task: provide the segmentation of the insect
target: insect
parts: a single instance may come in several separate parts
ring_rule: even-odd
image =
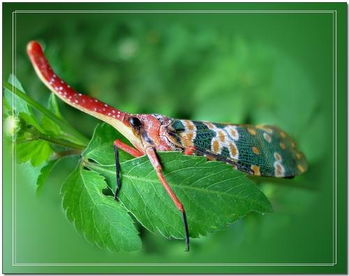
[[[204,121],[197,121],[173,119],[159,114],[129,114],[91,97],[77,92],[61,79],[52,69],[44,55],[42,48],[38,42],[32,41],[27,44],[27,52],[38,76],[47,87],[62,100],[70,105],[111,125],[130,141],[133,147],[126,144],[119,140],[115,140],[114,145],[116,165],[116,188],[114,195],[116,200],[121,187],[120,172],[120,167],[118,155],[120,149],[136,157],[147,155],[161,183],[177,208],[182,215],[185,237],[186,250],[189,250],[189,229],[184,206],[174,192],[164,176],[162,166],[157,153],[159,151],[180,151],[187,155],[203,155],[209,160],[221,161],[229,164],[234,168],[250,175],[286,178],[291,178],[307,171],[307,163],[304,155],[298,150],[295,142],[283,131],[276,127],[267,125],[247,125],[215,123]]]

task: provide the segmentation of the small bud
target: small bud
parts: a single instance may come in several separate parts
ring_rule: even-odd
[[[14,136],[12,135],[16,134],[19,129],[19,121],[18,117],[11,115],[6,118],[4,122],[4,130],[5,134],[9,136]]]

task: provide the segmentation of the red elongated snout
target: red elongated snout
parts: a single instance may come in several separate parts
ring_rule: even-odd
[[[35,41],[30,41],[27,46],[27,53],[34,68],[37,74],[44,84],[56,95],[65,102],[72,106],[109,124],[115,128],[131,142],[136,147],[140,149],[142,146],[140,139],[134,132],[129,122],[130,114],[122,111],[94,98],[76,91],[56,74],[52,68],[44,54],[43,50],[40,44]]]

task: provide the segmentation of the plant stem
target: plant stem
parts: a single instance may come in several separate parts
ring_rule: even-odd
[[[80,146],[86,146],[87,142],[88,144],[88,139],[85,137],[64,121],[63,121],[58,117],[43,106],[37,102],[35,101],[23,92],[9,83],[10,82],[4,82],[4,86],[7,90],[21,98],[25,101],[30,105],[43,114],[48,118],[58,124],[62,129],[66,131],[66,133],[71,133],[75,135],[77,139],[78,138],[82,145]]]
[[[41,134],[36,138],[39,139],[44,140],[51,143],[62,146],[72,148],[72,149],[83,150],[85,147],[81,145],[68,141],[55,138],[54,137]]]
[[[38,140],[43,140],[53,144],[81,151],[82,150],[85,148],[84,146],[68,141],[60,139],[55,138],[51,136],[49,136],[45,135],[41,133],[39,134],[34,136],[28,139],[17,139],[18,144],[19,143],[23,143]]]
[[[81,150],[71,149],[73,150],[70,150],[58,152],[55,153],[56,159],[62,158],[68,156],[73,155],[77,155],[81,154]]]
[[[83,158],[81,164],[86,167],[90,169],[93,169],[99,172],[103,171],[104,172],[110,173],[111,172],[107,169],[105,169],[106,165],[102,165],[94,162],[92,162],[85,158]],[[106,166],[110,167],[113,165],[108,166],[108,165]],[[113,170],[112,173],[115,173]]]

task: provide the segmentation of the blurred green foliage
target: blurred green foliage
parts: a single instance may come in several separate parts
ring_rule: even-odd
[[[280,21],[281,31],[275,27],[273,19],[259,19],[262,25],[250,24],[238,17],[217,19],[221,24],[203,24],[202,17],[197,23],[186,17],[126,15],[63,15],[41,15],[40,19],[45,24],[34,24],[39,20],[31,14],[20,14],[19,19],[16,67],[16,74],[29,94],[44,105],[49,95],[47,90],[36,77],[25,54],[25,44],[33,38],[44,43],[46,54],[60,76],[78,90],[97,98],[128,112],[141,113],[160,113],[171,117],[237,123],[266,123],[276,125],[293,136],[309,160],[309,170],[305,175],[286,181],[260,180],[260,187],[273,203],[274,213],[263,217],[252,215],[228,229],[193,242],[193,254],[182,257],[182,243],[168,243],[148,233],[142,233],[142,238],[145,242],[144,251],[141,255],[117,255],[120,261],[130,260],[155,261],[161,256],[166,261],[271,262],[329,262],[332,257],[331,185],[327,185],[331,180],[331,110],[331,73],[328,59],[321,60],[323,53],[331,53],[327,20],[317,19],[324,27],[323,33],[314,33],[308,37],[309,27],[300,30],[299,26],[313,26],[313,18],[294,18],[290,26],[287,18]],[[86,136],[90,136],[98,121],[59,102],[64,118]],[[92,247],[84,247],[70,228],[63,223],[62,229],[71,235],[67,239],[81,249],[87,260],[114,260],[115,255],[108,255]],[[58,259],[76,259],[67,252],[51,256]],[[56,198],[47,184],[42,195]],[[67,166],[56,166],[57,175],[64,174]],[[19,176],[23,175],[23,167],[19,167]],[[233,27],[229,28],[226,24],[230,19]],[[51,179],[52,183],[61,184],[57,180]],[[23,258],[27,257],[29,253],[24,251]],[[317,51],[309,52],[317,45]],[[40,259],[40,251],[35,257]],[[299,40],[291,40],[288,36]],[[25,238],[25,233],[19,232]]]

